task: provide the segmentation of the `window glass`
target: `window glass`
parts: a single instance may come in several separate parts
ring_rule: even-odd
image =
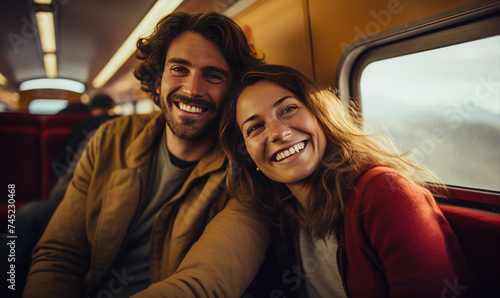
[[[369,132],[382,132],[390,134],[396,145],[401,151],[415,149],[414,158],[423,163],[437,174],[446,184],[500,191],[500,35],[483,39],[427,51],[376,61],[368,64],[361,74],[360,89],[360,98],[365,128]]]
[[[68,101],[66,100],[54,99],[34,99],[29,103],[28,108],[29,113],[34,114],[40,114],[51,115],[55,114],[68,106]]]
[[[136,104],[136,113],[141,114],[153,113],[153,112],[161,110],[155,105],[155,104],[153,100],[149,99],[140,99],[142,100],[138,100]]]

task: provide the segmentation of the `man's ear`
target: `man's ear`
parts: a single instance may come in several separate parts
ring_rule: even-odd
[[[155,92],[158,94],[160,94],[161,88],[161,84],[162,76],[158,76],[155,82]]]

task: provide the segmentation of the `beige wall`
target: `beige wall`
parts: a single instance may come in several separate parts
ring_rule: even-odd
[[[247,25],[251,28],[254,40],[256,46],[261,48],[265,55],[267,63],[282,64],[293,67],[299,70],[309,77],[313,79],[313,68],[307,16],[307,1],[303,0],[262,0],[236,17],[235,20],[241,25]]]
[[[311,27],[315,69],[315,78],[319,83],[334,85],[337,65],[343,50],[347,45],[356,39],[384,30],[434,15],[475,1],[468,0],[351,0],[308,0],[311,19]]]
[[[296,68],[322,85],[334,85],[337,65],[343,50],[347,45],[356,39],[387,29],[421,19],[475,1],[469,0],[298,0],[262,0],[234,18],[242,25],[249,25],[252,30],[255,44],[262,49],[266,57],[266,62],[286,65]]]

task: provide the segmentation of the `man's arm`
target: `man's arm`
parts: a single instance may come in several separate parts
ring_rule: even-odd
[[[271,237],[268,227],[262,219],[252,215],[234,199],[230,199],[224,209],[215,216],[208,224],[199,240],[192,246],[177,270],[172,276],[151,286],[133,297],[240,297],[253,279],[264,259],[267,247]]]

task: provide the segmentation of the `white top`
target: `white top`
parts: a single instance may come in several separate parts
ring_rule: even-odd
[[[302,264],[306,277],[306,281],[308,297],[314,298],[317,297],[346,297],[337,264],[337,240],[334,234],[322,239],[313,239],[308,229],[302,227],[300,230],[299,239],[300,253]]]

